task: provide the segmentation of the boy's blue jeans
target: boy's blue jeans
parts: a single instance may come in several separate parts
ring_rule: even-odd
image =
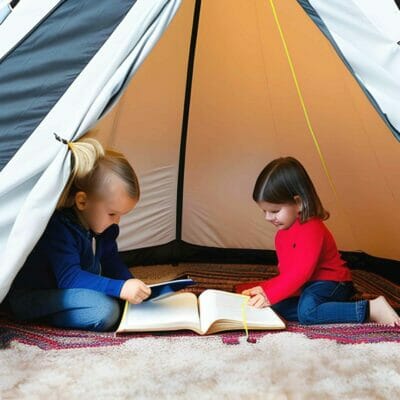
[[[307,283],[303,288],[300,297],[291,297],[273,305],[271,308],[288,321],[297,321],[303,324],[346,323],[360,323],[366,320],[369,312],[368,301],[364,300],[358,301],[349,301],[354,293],[354,288],[352,282],[320,281],[313,281]]]
[[[122,309],[120,300],[96,291],[87,289],[58,289],[36,290],[23,290],[19,289],[10,291],[7,297],[8,306],[15,317],[20,320],[41,322],[58,327],[97,331],[105,331],[113,329],[119,320],[121,316]]]

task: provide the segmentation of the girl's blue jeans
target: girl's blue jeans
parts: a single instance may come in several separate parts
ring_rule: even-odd
[[[113,329],[121,317],[122,309],[120,300],[96,291],[87,289],[58,289],[36,290],[23,290],[19,289],[10,291],[7,297],[7,301],[11,312],[17,319],[25,321],[33,321],[45,323],[57,327],[77,329],[97,331],[107,331]]]
[[[368,301],[364,300],[358,301],[349,301],[354,293],[354,288],[352,282],[320,281],[313,281],[307,283],[303,288],[300,297],[291,297],[273,305],[271,308],[288,321],[297,321],[303,324],[346,323],[360,323],[366,320],[369,312]]]

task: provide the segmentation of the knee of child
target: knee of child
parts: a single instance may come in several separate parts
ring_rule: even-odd
[[[94,311],[96,315],[96,319],[93,325],[93,330],[98,331],[106,331],[110,330],[115,326],[118,321],[120,317],[120,307],[119,302],[115,299],[108,296],[104,296],[101,300],[97,302]]]
[[[299,306],[298,313],[298,319],[300,324],[307,325],[311,325],[316,323],[315,320],[315,309],[308,309],[300,307]]]

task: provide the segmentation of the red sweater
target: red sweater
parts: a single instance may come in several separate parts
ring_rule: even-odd
[[[301,289],[304,284],[310,281],[322,280],[343,281],[351,281],[351,275],[350,271],[340,256],[334,239],[332,235],[321,220],[317,218],[313,218],[303,223],[298,220],[288,229],[278,231],[275,238],[275,244],[278,262],[279,275],[266,281],[250,284],[241,285],[236,289],[239,291],[259,285],[263,288],[270,303],[274,304],[292,296],[299,295]]]

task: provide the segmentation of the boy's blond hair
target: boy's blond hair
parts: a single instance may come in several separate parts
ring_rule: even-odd
[[[67,142],[72,154],[72,169],[71,174],[57,204],[57,209],[73,207],[75,199],[75,194],[80,191],[100,197],[103,197],[111,175],[119,177],[126,185],[127,192],[132,198],[139,199],[140,195],[140,189],[137,177],[132,167],[122,153],[107,149],[106,151],[98,140],[91,138],[85,138],[75,142]]]

